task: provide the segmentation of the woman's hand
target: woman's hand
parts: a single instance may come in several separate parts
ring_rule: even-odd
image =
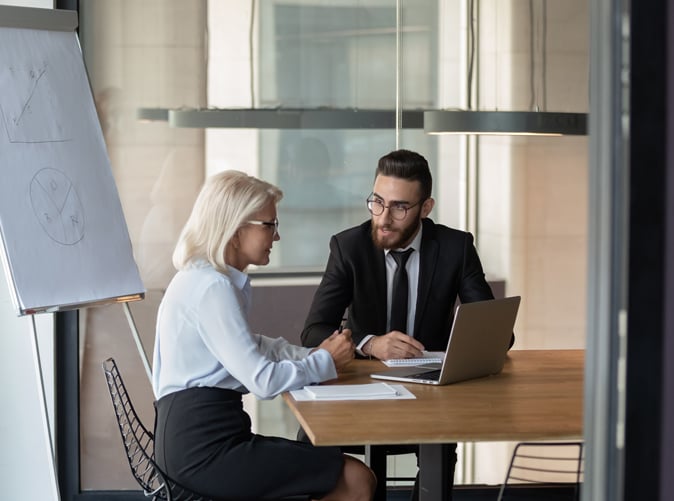
[[[327,350],[331,355],[335,364],[337,371],[339,371],[345,367],[355,356],[355,347],[351,337],[351,329],[345,329],[340,332],[337,330],[329,337],[322,342],[317,348]]]

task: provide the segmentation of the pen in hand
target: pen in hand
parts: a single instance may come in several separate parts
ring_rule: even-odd
[[[338,329],[338,333],[342,333],[344,328],[345,328],[346,318],[342,318],[342,319],[339,325]]]
[[[339,373],[355,356],[355,349],[350,330],[342,323],[333,333],[320,344],[317,348],[322,348],[328,351],[331,355],[335,364],[335,367]]]

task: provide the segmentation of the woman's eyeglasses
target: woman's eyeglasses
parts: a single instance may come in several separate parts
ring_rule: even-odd
[[[247,224],[251,224],[265,226],[273,229],[273,237],[276,237],[279,233],[278,234],[279,226],[279,222],[277,218],[276,217],[273,221],[269,221],[251,220],[247,221]]]

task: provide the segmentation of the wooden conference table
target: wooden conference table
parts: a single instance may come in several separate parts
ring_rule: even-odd
[[[337,401],[297,401],[287,392],[284,399],[313,443],[320,446],[345,445],[419,444],[419,469],[420,501],[447,499],[449,481],[443,477],[447,453],[442,444],[460,442],[551,440],[580,439],[583,431],[583,404],[584,350],[510,350],[503,371],[497,375],[444,386],[434,386],[408,383],[404,385],[417,397],[413,400]],[[358,384],[375,382],[368,374],[387,369],[380,361],[354,360],[338,379],[324,384]]]

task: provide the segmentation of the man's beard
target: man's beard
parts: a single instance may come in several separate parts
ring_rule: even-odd
[[[375,225],[372,221],[371,235],[374,245],[383,250],[401,248],[405,245],[408,244],[419,227],[421,219],[419,217],[415,223],[399,230],[393,230],[394,235],[392,235],[385,241],[384,241],[378,237],[377,231],[380,227]]]

